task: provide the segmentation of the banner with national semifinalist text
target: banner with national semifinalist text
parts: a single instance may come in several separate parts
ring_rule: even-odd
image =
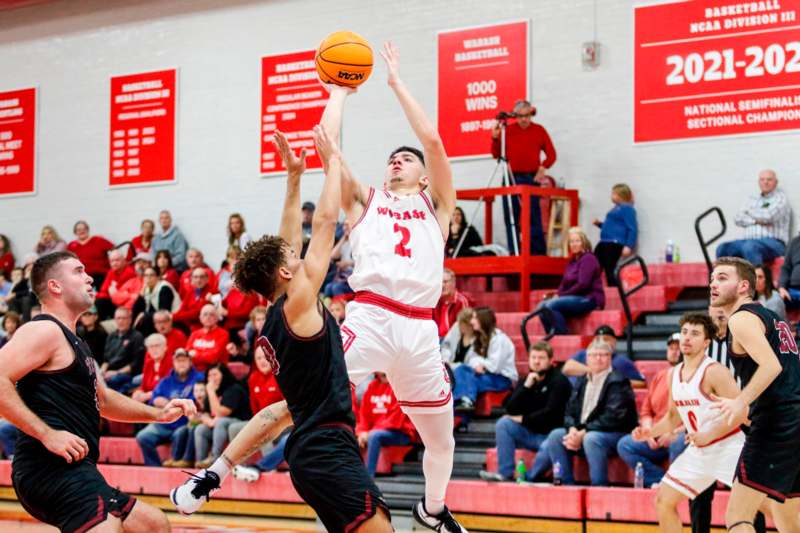
[[[262,57],[261,80],[261,136],[260,171],[261,175],[278,174],[284,172],[285,168],[271,138],[277,129],[285,134],[291,148],[297,153],[304,147],[307,152],[306,166],[308,170],[321,169],[322,165],[314,146],[312,128],[319,123],[328,100],[328,93],[319,81],[314,62],[315,50],[297,52]]]
[[[35,170],[36,151],[35,147],[36,133],[36,106],[37,90],[33,88],[0,92],[0,195],[30,194],[35,192]]]
[[[800,129],[800,0],[705,0],[667,3],[635,7],[634,142],[644,142]]]
[[[442,31],[438,35],[438,128],[448,154],[451,158],[485,156],[491,154],[491,130],[498,112],[511,110],[516,100],[528,98],[529,28],[528,20],[477,27]]]
[[[116,76],[111,78],[109,183],[111,187],[173,182],[176,178],[176,69]]]

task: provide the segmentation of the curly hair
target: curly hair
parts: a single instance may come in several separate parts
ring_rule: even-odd
[[[680,318],[679,323],[681,327],[685,324],[697,325],[703,328],[706,339],[714,340],[717,334],[717,328],[710,316],[701,312],[687,312]]]
[[[265,236],[249,244],[236,263],[234,271],[234,284],[243,292],[255,292],[269,300],[273,300],[273,296],[277,288],[277,272],[280,267],[285,265],[284,248],[289,245],[284,239],[278,236]]]

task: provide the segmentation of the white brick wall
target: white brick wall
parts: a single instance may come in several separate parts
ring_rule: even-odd
[[[95,230],[117,241],[136,235],[140,219],[157,216],[159,208],[170,208],[192,244],[199,246],[215,266],[223,258],[227,214],[242,211],[253,234],[276,231],[284,186],[281,178],[263,179],[258,176],[259,57],[263,55],[313,47],[325,34],[337,29],[353,29],[378,46],[384,38],[394,38],[401,50],[404,77],[433,117],[436,109],[436,30],[522,18],[531,19],[533,99],[539,109],[538,119],[550,130],[559,155],[554,174],[582,192],[581,222],[585,225],[610,209],[609,190],[613,182],[627,181],[634,189],[641,230],[640,251],[648,261],[660,258],[666,239],[676,239],[685,261],[701,258],[692,227],[695,215],[715,203],[732,216],[743,194],[755,189],[758,169],[773,166],[789,193],[797,191],[797,133],[632,146],[632,1],[598,0],[597,38],[602,43],[601,68],[587,73],[580,67],[580,43],[592,39],[592,4],[591,0],[481,1],[352,1],[145,0],[109,3],[103,0],[83,0],[48,4],[0,13],[0,90],[36,85],[40,88],[37,196],[0,200],[0,233],[9,234],[19,258],[33,247],[42,224],[53,223],[68,241],[74,220],[85,217]],[[109,75],[179,67],[178,185],[109,191],[106,186]],[[413,137],[385,83],[383,67],[379,63],[372,78],[349,103],[344,134],[346,156],[360,178],[379,185],[386,153]],[[493,167],[491,160],[454,164],[459,186],[483,186]],[[304,183],[303,198],[315,200],[321,183],[320,174],[310,174]],[[598,231],[591,227],[588,234],[596,240]]]

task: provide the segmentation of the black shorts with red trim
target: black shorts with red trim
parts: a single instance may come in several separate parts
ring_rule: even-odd
[[[82,533],[105,521],[110,514],[124,521],[134,506],[136,499],[108,485],[94,463],[88,460],[84,460],[76,464],[68,464],[64,462],[63,466],[54,467],[52,461],[43,461],[37,464],[26,460],[19,460],[15,457],[12,473],[12,481],[19,500],[26,511],[39,521],[55,526],[65,533]]]
[[[328,531],[350,533],[364,522],[374,516],[379,507],[390,520],[389,510],[381,492],[365,468],[357,441],[351,429],[345,425],[317,426],[293,438],[287,443],[286,456],[293,484],[299,495],[313,508]]]

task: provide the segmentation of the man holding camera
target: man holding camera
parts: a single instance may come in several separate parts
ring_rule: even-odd
[[[515,103],[512,114],[500,113],[492,132],[492,156],[497,159],[501,159],[501,125],[509,118],[514,118],[515,122],[506,124],[506,157],[516,185],[539,185],[538,181],[544,178],[546,171],[556,162],[556,152],[549,135],[543,126],[532,121],[532,117],[536,115],[536,108],[525,100],[519,100]],[[530,255],[546,255],[546,246],[543,231],[538,197],[532,197],[530,204]],[[519,231],[520,215],[520,198],[514,194],[511,198],[513,218],[517,226],[516,236],[514,230],[507,202],[502,202],[507,231],[507,240],[510,252],[514,252],[513,240],[521,244],[521,235]],[[544,152],[544,162],[540,159]]]

